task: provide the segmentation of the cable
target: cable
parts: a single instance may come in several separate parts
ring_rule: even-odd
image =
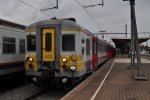
[[[104,21],[100,19],[102,18],[99,18],[99,20],[99,21],[102,25],[101,24],[102,28],[102,29],[106,30],[111,29],[109,25],[106,25]],[[100,16],[99,13],[95,13],[95,14],[98,18]],[[93,10],[96,12],[96,8],[94,6]],[[89,1],[92,3],[93,3],[91,0]],[[104,3],[103,1],[102,3]],[[107,26],[107,27],[106,28],[106,26]]]
[[[51,6],[52,4],[52,2],[48,0],[47,1]],[[54,12],[53,10],[53,14],[56,15]]]
[[[46,13],[32,6],[25,2],[21,0],[17,0],[20,2],[36,10],[37,11],[42,13],[49,17],[51,16]]]
[[[102,29],[101,27],[102,31],[104,27],[105,31],[107,28],[106,29],[104,22],[100,19],[99,18],[99,22],[103,24],[102,26],[101,24]],[[92,4],[95,4],[90,0],[88,1]],[[96,12],[96,8],[94,6],[93,10]],[[98,17],[98,13],[95,13],[96,17]]]
[[[84,9],[82,6],[82,4],[77,0],[75,0],[80,6]]]
[[[85,11],[88,15],[95,23],[97,26],[97,27],[101,29],[101,28],[94,18],[83,6],[78,0],[75,0]]]

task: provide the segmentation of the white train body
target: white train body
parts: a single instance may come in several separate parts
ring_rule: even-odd
[[[6,75],[22,71],[24,70],[23,65],[24,65],[24,61],[25,45],[25,31],[24,33],[25,26],[10,22],[0,19],[0,76],[5,75]]]
[[[109,50],[108,45],[105,41],[101,40],[100,40],[90,32],[81,26],[76,23],[76,22],[69,19],[52,19],[50,20],[46,20],[34,23],[30,25],[26,28],[27,42],[27,46],[25,60],[26,58],[25,64],[25,68],[26,76],[30,78],[31,77],[35,83],[37,83],[44,79],[55,80],[62,80],[63,83],[67,82],[67,80],[72,81],[79,81],[83,79],[88,74],[93,72],[98,69],[98,65],[103,63],[107,60],[111,58],[110,54],[114,54],[112,50]],[[113,48],[112,46],[109,47]]]

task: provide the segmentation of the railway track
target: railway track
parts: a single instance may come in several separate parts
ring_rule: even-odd
[[[0,100],[50,100],[48,99],[58,100],[66,94],[69,92],[63,89],[55,89],[39,88],[37,87],[32,84],[27,84],[29,85],[20,86],[22,87],[15,88],[11,90],[3,92],[0,92]]]
[[[55,89],[51,90],[44,90],[38,93],[36,93],[36,94],[29,97],[23,100],[58,100],[62,97],[68,93],[68,91],[57,89],[53,90]]]
[[[63,88],[59,89],[60,88],[55,88],[51,89],[44,89],[35,93],[36,94],[31,95],[24,99],[25,100],[58,100],[62,97],[66,95],[69,91]],[[100,65],[99,66],[99,67],[103,65],[104,63]]]
[[[23,79],[25,77],[21,77],[11,78],[10,79],[6,77],[7,78],[0,78],[0,95],[4,94],[8,91],[19,88],[23,86],[27,85],[27,83],[26,85]],[[19,79],[21,80],[18,80]]]
[[[58,100],[69,92],[70,91],[63,89],[65,88],[47,88],[49,89],[45,88],[39,88],[34,85],[34,84],[28,83],[30,84],[22,84],[18,86],[17,84],[14,88],[12,85],[12,87],[8,89],[4,89],[4,91],[1,91],[1,87],[0,90],[0,100],[52,100],[50,99],[54,100]],[[7,87],[6,85],[4,88]]]
[[[45,93],[49,90],[45,89],[43,90],[42,90],[24,99],[25,100],[36,100],[36,98]]]
[[[31,96],[32,95],[33,95],[39,92],[40,91],[42,90],[36,87],[32,84],[27,84],[29,85],[25,85],[21,87],[16,88],[12,90],[7,91],[7,93],[5,90],[5,93],[1,93],[0,96],[0,100],[23,100]]]

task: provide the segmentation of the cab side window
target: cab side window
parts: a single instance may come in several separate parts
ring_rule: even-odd
[[[90,55],[90,40],[88,39],[86,39],[86,55]]]
[[[82,54],[84,55],[85,50],[84,49],[85,45],[84,47],[85,43],[84,45],[85,42],[84,39],[81,40],[82,44]]]

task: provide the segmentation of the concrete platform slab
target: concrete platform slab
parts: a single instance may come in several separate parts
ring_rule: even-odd
[[[131,61],[131,59],[129,58],[116,58],[115,62],[122,63],[130,63]],[[141,62],[142,63],[150,63],[150,60],[147,59],[142,57]],[[135,63],[137,63],[137,60],[135,60]]]
[[[134,78],[134,77],[137,73],[137,69],[129,69],[128,67],[130,64],[130,59],[126,58],[116,58],[112,67],[113,60],[108,61],[102,68],[97,71],[91,76],[74,89],[68,94],[64,97],[63,96],[62,100],[150,100],[150,80],[146,81],[136,81]],[[144,58],[142,58],[142,61],[145,63],[142,63],[143,70],[145,75],[149,80],[150,78],[150,65],[149,61]],[[97,88],[101,87],[100,88],[100,89]]]

